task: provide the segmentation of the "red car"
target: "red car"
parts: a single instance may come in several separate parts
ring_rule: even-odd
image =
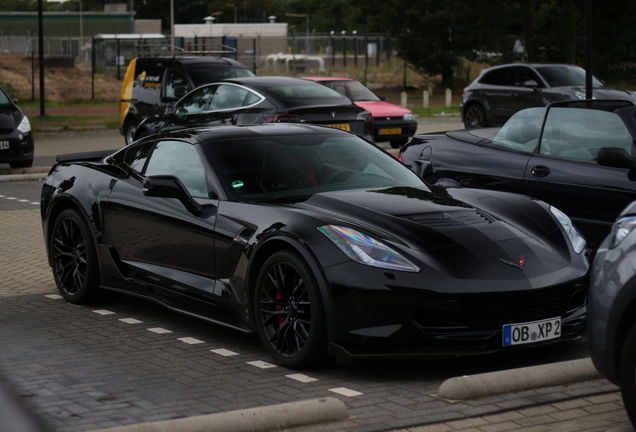
[[[412,112],[406,108],[383,101],[384,97],[379,97],[357,80],[349,78],[335,77],[303,77],[304,79],[316,81],[335,90],[351,99],[355,104],[371,112],[373,117],[373,134],[375,142],[389,142],[392,148],[398,148],[405,144],[414,135],[417,128],[417,123]]]

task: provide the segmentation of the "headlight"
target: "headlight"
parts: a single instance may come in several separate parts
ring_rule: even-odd
[[[636,226],[636,216],[627,216],[629,217],[624,217],[616,221],[613,225],[611,230],[610,241],[610,248],[612,249],[618,247],[621,242],[627,237]]]
[[[573,225],[569,217],[564,213],[558,209],[550,205],[550,210],[555,217],[559,221],[568,237],[573,248],[576,253],[579,254],[584,250],[586,243],[584,239],[578,231]]]
[[[414,114],[410,113],[407,113],[403,115],[403,120],[408,121],[414,121],[415,119]]]
[[[409,272],[419,272],[419,268],[397,252],[380,242],[360,232],[350,228],[331,225],[325,225],[317,229],[328,238],[343,252],[350,258],[359,263],[375,267],[393,270]]]
[[[367,111],[363,111],[357,114],[357,119],[363,120],[366,122],[372,122],[373,120],[373,118],[371,112]]]
[[[25,115],[20,123],[17,128],[18,131],[22,133],[27,133],[31,131],[31,126],[27,116]]]

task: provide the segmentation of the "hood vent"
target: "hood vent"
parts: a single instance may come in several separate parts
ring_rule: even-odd
[[[483,213],[476,209],[470,210],[463,210],[447,212],[425,213],[421,214],[402,215],[401,217],[416,223],[428,226],[432,228],[467,226],[471,226],[489,224],[495,221],[493,218]]]

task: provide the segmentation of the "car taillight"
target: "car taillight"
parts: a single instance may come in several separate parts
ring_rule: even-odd
[[[302,117],[303,116],[298,115],[276,115],[276,116],[273,121],[275,123],[303,123],[307,121]]]
[[[401,162],[403,162],[402,152],[398,152],[397,159]]]

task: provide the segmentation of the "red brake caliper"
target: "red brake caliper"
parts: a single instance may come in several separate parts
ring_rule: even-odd
[[[283,323],[285,319],[285,317],[281,315],[277,318],[279,326],[281,326]],[[284,300],[283,294],[279,291],[276,294],[276,300]],[[279,305],[277,307],[276,305],[276,310],[279,311],[283,309],[283,307]]]

